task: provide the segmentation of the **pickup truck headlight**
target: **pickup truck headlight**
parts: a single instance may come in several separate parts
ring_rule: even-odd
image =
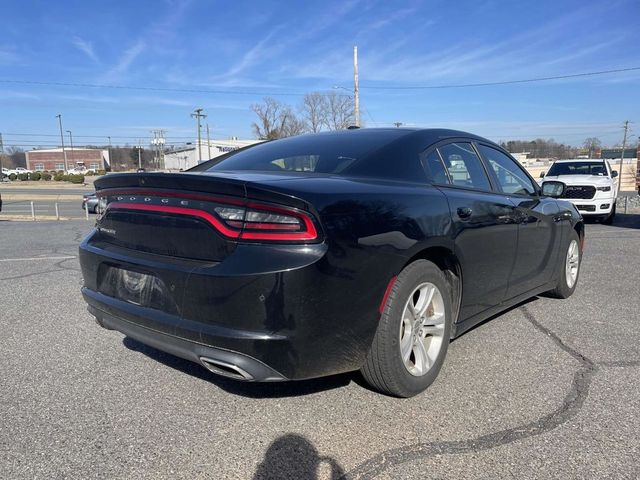
[[[602,186],[600,187],[596,187],[597,192],[598,191],[601,191],[606,192],[611,191],[611,187],[609,186]]]

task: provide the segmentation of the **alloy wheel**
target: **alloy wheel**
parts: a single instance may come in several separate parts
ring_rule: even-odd
[[[567,252],[566,261],[566,283],[569,288],[573,288],[573,287],[577,280],[580,260],[578,244],[576,240],[572,240],[570,244]]]
[[[426,374],[435,362],[442,346],[445,328],[445,311],[443,298],[439,289],[434,284],[426,282],[417,286],[409,297],[404,307],[400,327],[399,337],[400,341],[400,352],[404,366],[413,376],[422,376]]]

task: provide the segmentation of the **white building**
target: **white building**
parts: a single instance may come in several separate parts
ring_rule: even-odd
[[[165,153],[164,158],[164,166],[165,170],[174,171],[186,170],[199,164],[200,157],[204,161],[211,159],[240,148],[262,142],[259,140],[240,140],[236,138],[225,140],[212,140],[207,144],[206,140],[201,141],[200,150],[196,141],[193,146],[189,146],[185,148]]]

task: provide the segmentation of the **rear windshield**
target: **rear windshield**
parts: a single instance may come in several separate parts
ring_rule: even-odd
[[[571,175],[594,175],[603,176],[607,175],[607,171],[604,162],[599,161],[597,162],[568,162],[554,163],[547,174],[548,176]]]
[[[356,131],[337,134],[303,135],[257,145],[226,155],[221,159],[214,159],[210,161],[207,171],[263,171],[335,174],[346,173],[358,162],[398,137],[399,133],[384,131],[366,135]]]

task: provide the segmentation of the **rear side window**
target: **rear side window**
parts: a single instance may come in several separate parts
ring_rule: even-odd
[[[448,184],[450,183],[448,175],[443,163],[437,150],[435,150],[430,153],[424,157],[424,164],[430,179],[437,184]]]
[[[481,153],[495,173],[502,192],[510,194],[531,195],[535,194],[536,190],[532,182],[519,165],[509,157],[503,153],[493,148],[483,145],[478,145],[479,149]]]
[[[491,190],[491,186],[489,180],[481,162],[471,144],[466,142],[457,142],[444,145],[438,148],[443,161],[453,185],[484,190]]]

